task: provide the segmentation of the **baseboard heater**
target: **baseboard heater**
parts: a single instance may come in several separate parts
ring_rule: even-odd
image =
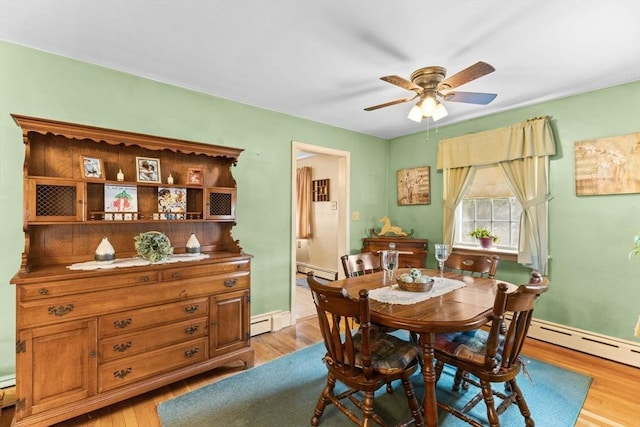
[[[334,270],[329,269],[304,263],[297,263],[297,272],[305,274],[309,272],[313,271],[316,276],[332,281],[337,280],[338,272]]]
[[[529,337],[604,358],[636,367],[640,367],[640,344],[633,342],[607,336],[541,320],[533,319],[528,334]]]
[[[265,333],[277,331],[281,329],[284,325],[281,311],[275,311],[257,315],[252,317],[250,323],[250,335],[253,336],[259,335]]]

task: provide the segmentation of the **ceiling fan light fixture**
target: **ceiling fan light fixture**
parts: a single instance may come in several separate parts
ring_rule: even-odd
[[[438,102],[434,112],[431,118],[435,121],[437,121],[447,116],[448,112],[442,103]]]
[[[423,116],[426,117],[430,117],[435,113],[437,106],[437,102],[435,97],[430,96],[426,96],[419,101],[417,105],[421,108]]]
[[[412,107],[407,117],[409,119],[418,123],[420,123],[423,117],[423,113],[421,108],[417,104]]]

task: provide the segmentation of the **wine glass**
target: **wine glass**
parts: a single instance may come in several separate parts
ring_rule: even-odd
[[[394,250],[384,250],[380,252],[381,266],[385,274],[385,279],[389,278],[388,279],[390,284],[392,284],[394,273],[398,266],[398,252]]]
[[[439,264],[440,272],[440,277],[443,278],[443,273],[444,263],[448,258],[451,252],[451,246],[446,244],[435,244],[435,257]]]

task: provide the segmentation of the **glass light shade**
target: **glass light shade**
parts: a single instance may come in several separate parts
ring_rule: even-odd
[[[442,118],[447,117],[448,113],[446,109],[442,103],[438,102],[435,110],[432,116],[433,121],[437,121]]]
[[[436,110],[437,104],[436,106],[436,101],[433,97],[428,96],[424,98],[416,105],[419,105],[422,110],[422,112],[423,116],[427,117],[431,117],[434,113]]]
[[[422,110],[418,105],[414,105],[407,116],[409,119],[419,123],[422,119],[423,115]]]

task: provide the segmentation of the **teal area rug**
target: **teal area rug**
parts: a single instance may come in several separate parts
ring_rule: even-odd
[[[215,427],[219,426],[228,427],[307,427],[318,399],[325,384],[327,370],[321,360],[325,352],[323,344],[317,344],[253,368],[160,404],[157,410],[163,427]],[[520,373],[518,381],[538,427],[557,427],[574,426],[587,394],[591,381],[590,377],[534,360],[526,358],[530,361],[527,367],[535,385]],[[405,395],[398,381],[395,392],[389,396],[383,386],[374,403],[374,409],[390,425],[410,419]],[[462,406],[479,390],[471,386],[467,392],[451,392],[452,370],[445,370],[438,384],[438,400]],[[327,407],[319,426],[354,426],[351,422],[332,405]],[[512,404],[500,417],[502,426],[523,426],[524,422],[516,405]],[[468,425],[452,415],[440,410],[440,426],[451,427]],[[469,413],[483,423],[487,425],[485,406],[481,402]],[[418,398],[423,397],[422,375],[418,372],[412,378]]]

